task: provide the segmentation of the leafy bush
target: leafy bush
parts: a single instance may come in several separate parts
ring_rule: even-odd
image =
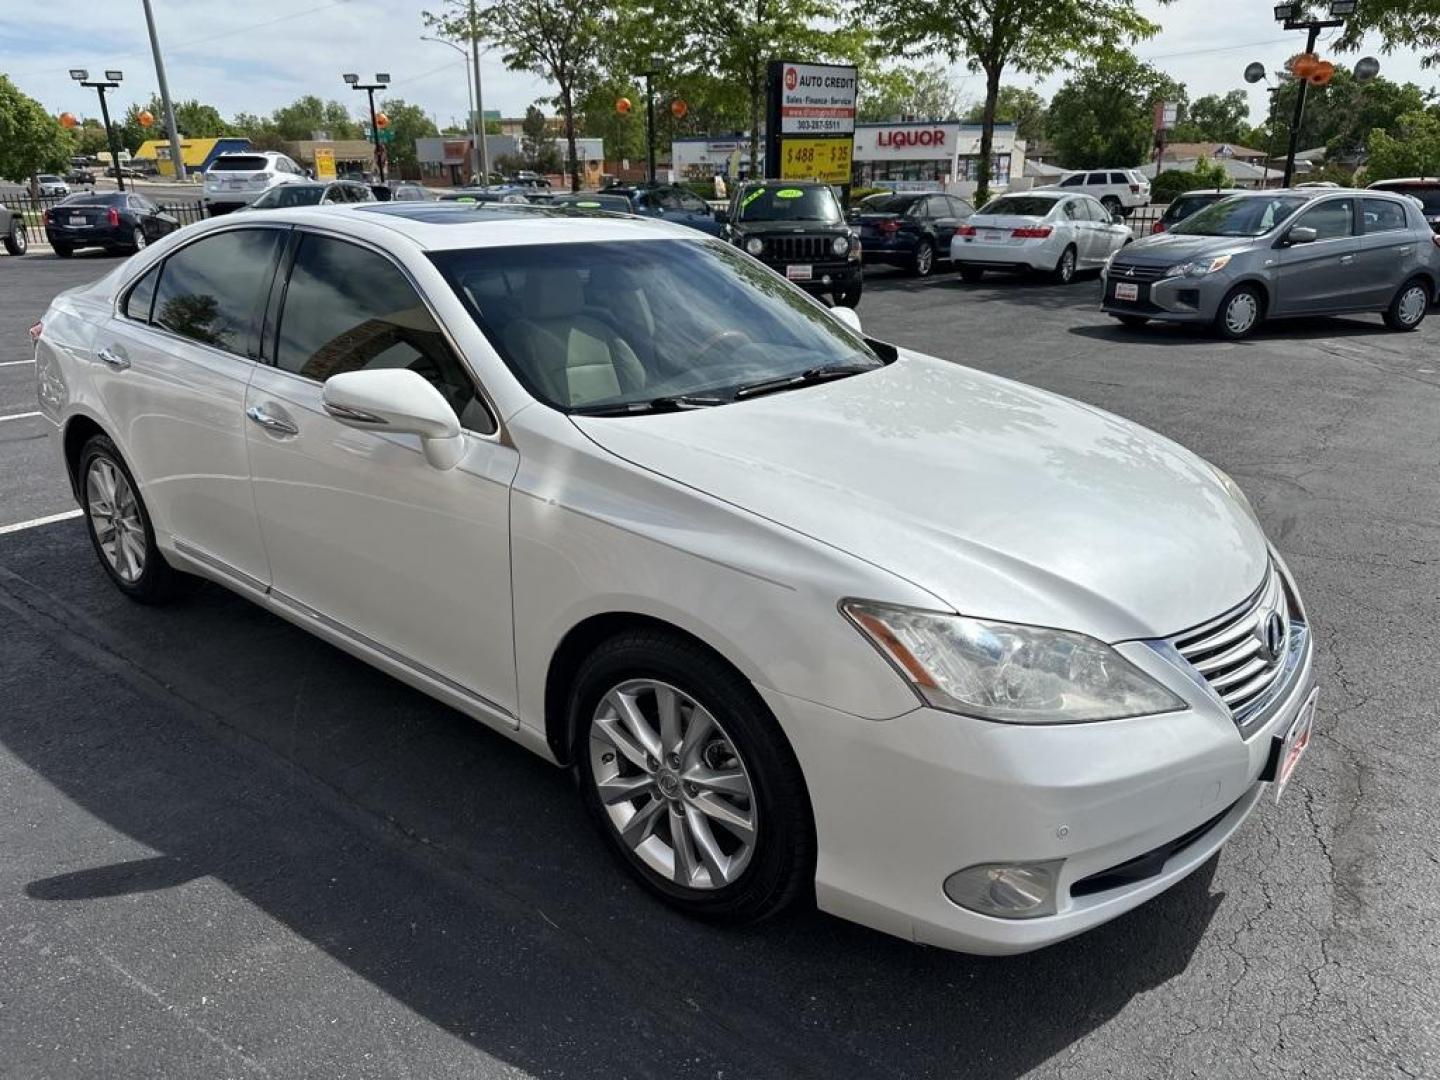
[[[1229,185],[1228,173],[1221,164],[1200,158],[1193,170],[1170,169],[1160,173],[1152,182],[1151,197],[1153,203],[1169,203],[1179,195],[1188,191],[1205,188],[1222,188]]]

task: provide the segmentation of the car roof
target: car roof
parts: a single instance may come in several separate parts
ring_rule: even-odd
[[[1384,186],[1390,185],[1421,186],[1431,186],[1440,187],[1440,177],[1415,177],[1411,178],[1393,178],[1377,181],[1370,185],[1368,190],[1384,190]]]
[[[692,228],[655,219],[566,207],[498,203],[418,202],[406,203],[384,202],[353,206],[343,218],[376,224],[404,237],[423,250],[432,251],[541,244],[674,239],[704,241],[708,237]],[[297,224],[313,223],[334,230],[337,217],[322,208],[295,208],[269,212],[278,221],[291,220]]]

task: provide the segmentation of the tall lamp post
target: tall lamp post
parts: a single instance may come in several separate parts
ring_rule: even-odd
[[[124,179],[120,169],[119,154],[119,145],[111,123],[105,93],[106,89],[117,89],[123,78],[123,72],[116,70],[105,70],[103,80],[90,80],[88,70],[84,69],[69,69],[70,77],[85,87],[97,89],[99,95],[100,107],[118,190],[125,191]]]
[[[487,179],[482,172],[481,143],[483,137],[483,122],[477,114],[474,97],[474,85],[471,81],[470,64],[471,60],[469,52],[462,46],[446,39],[422,35],[421,40],[445,45],[460,53],[466,68],[467,97],[469,102],[470,125],[472,144],[473,171],[478,183],[485,184]]]
[[[1354,14],[1359,0],[1330,0],[1328,7],[1331,18],[1318,20],[1304,18],[1306,5],[1300,0],[1288,0],[1274,5],[1274,18],[1288,30],[1304,30],[1308,32],[1305,54],[1313,53],[1320,30],[1342,27],[1346,18]],[[1299,83],[1294,112],[1289,135],[1287,155],[1282,186],[1288,188],[1292,183],[1299,130],[1302,120],[1309,82],[1302,78]]]
[[[386,73],[376,73],[373,83],[360,83],[358,73],[344,73],[341,78],[353,89],[367,91],[369,106],[370,126],[380,184],[386,183],[386,156],[380,140],[380,130],[376,122],[377,117],[374,94],[376,90],[384,90],[390,81],[390,75]]]
[[[648,181],[653,186],[656,182],[656,159],[654,101],[652,79],[661,73],[662,61],[657,57],[650,57],[645,65],[645,69],[635,73],[645,80],[647,138],[647,171]]]
[[[181,182],[186,181],[186,171],[173,107],[169,92],[167,79],[150,0],[143,0],[143,4],[164,114],[167,135],[170,141],[170,153],[176,181]]]

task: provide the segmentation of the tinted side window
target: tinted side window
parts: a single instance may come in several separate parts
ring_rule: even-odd
[[[1353,234],[1353,202],[1349,199],[1326,202],[1305,212],[1298,217],[1293,227],[1306,227],[1315,229],[1319,240],[1347,237]]]
[[[967,218],[974,213],[974,209],[971,204],[964,200],[956,197],[948,197],[952,215],[959,218]]]
[[[1104,185],[1108,183],[1107,174],[1103,172],[1091,172],[1088,176],[1087,183],[1091,185]]]
[[[951,212],[949,200],[943,196],[930,196],[927,200],[929,215],[933,218],[943,218],[951,216]]]
[[[1129,185],[1130,181],[1126,174],[1119,172],[1113,172],[1109,174],[1109,182],[1112,184]]]
[[[122,306],[122,311],[125,317],[147,323],[150,319],[151,308],[161,267],[157,265],[142,277],[131,289]]]
[[[680,206],[688,212],[697,213],[706,213],[709,209],[708,205],[699,197],[687,192],[680,192],[677,196]]]
[[[254,332],[259,310],[271,284],[284,231],[276,229],[245,229],[225,232],[191,244],[166,259],[155,299],[153,322],[194,341],[245,356],[254,355]]]
[[[1079,173],[1066,178],[1062,180],[1059,186],[1065,187],[1080,186],[1085,182],[1085,174]]]
[[[484,433],[494,427],[467,373],[450,351],[437,324],[406,277],[388,259],[356,245],[311,234],[302,238],[286,290],[280,321],[276,363],[280,368],[321,382],[335,374],[369,368],[406,368],[420,374],[442,394],[465,427]]]
[[[1371,233],[1407,229],[1407,223],[1404,208],[1398,204],[1387,200],[1367,198],[1363,200],[1363,212],[1366,232]]]

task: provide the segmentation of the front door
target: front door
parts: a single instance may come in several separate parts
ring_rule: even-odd
[[[459,687],[513,718],[516,712],[509,559],[508,498],[519,455],[493,437],[495,426],[469,375],[409,279],[387,256],[358,244],[313,233],[298,233],[287,281],[278,284],[271,305],[278,331],[267,340],[267,364],[257,367],[246,403],[254,498],[269,559],[274,599],[324,617],[342,632],[423,673]],[[468,451],[458,467],[444,472],[427,464],[417,437],[346,427],[326,414],[322,399],[322,383],[332,375],[364,368],[403,368],[421,373],[451,403],[467,433]]]
[[[1287,240],[1295,228],[1315,229],[1317,239],[1306,243],[1290,243],[1277,249],[1275,255],[1279,270],[1277,294],[1272,313],[1279,315],[1294,315],[1357,306],[1354,295],[1358,268],[1359,241],[1354,229],[1354,199],[1326,199],[1301,213],[1283,235]]]

